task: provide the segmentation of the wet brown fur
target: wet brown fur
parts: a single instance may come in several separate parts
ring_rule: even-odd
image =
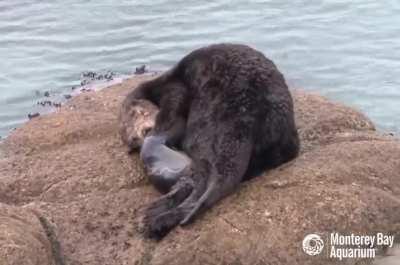
[[[236,189],[242,181],[258,174],[267,168],[275,167],[296,157],[299,149],[299,141],[294,119],[292,99],[283,76],[272,62],[260,52],[245,45],[227,44],[217,44],[195,50],[186,56],[173,68],[155,79],[142,84],[128,95],[121,110],[121,120],[129,121],[131,108],[143,100],[149,100],[159,108],[152,134],[167,136],[168,145],[178,147],[192,158],[191,168],[184,171],[169,192],[158,199],[147,208],[143,222],[147,237],[161,238],[177,225],[189,223],[201,211],[205,210]],[[121,131],[126,143],[132,148],[140,146],[140,140],[130,137],[124,124]]]

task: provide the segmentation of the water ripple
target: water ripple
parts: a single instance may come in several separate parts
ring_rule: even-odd
[[[306,0],[285,1],[279,0],[214,0],[205,2],[176,0],[134,1],[86,0],[47,1],[27,0],[0,1],[0,135],[5,135],[9,129],[26,120],[26,114],[35,109],[35,91],[56,91],[60,93],[78,83],[82,71],[114,70],[123,73],[132,72],[137,65],[146,64],[155,70],[170,67],[181,57],[193,49],[210,43],[226,41],[249,44],[263,51],[277,63],[291,85],[316,90],[327,96],[354,106],[366,112],[382,129],[400,131],[400,110],[397,106],[400,99],[400,40],[396,37],[400,35],[399,21],[400,2],[395,0],[380,1],[366,0]]]

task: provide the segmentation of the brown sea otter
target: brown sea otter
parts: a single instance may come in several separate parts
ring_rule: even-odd
[[[217,44],[195,50],[179,61],[175,67],[156,78],[142,84],[128,95],[123,104],[121,111],[121,128],[122,138],[132,150],[142,145],[146,135],[160,140],[142,152],[142,158],[151,157],[156,154],[154,146],[174,147],[181,150],[190,157],[189,166],[184,166],[176,176],[172,186],[165,181],[168,192],[146,208],[143,222],[146,234],[150,237],[161,238],[178,224],[184,225],[192,221],[199,211],[205,210],[236,189],[240,182],[258,174],[267,168],[275,167],[296,157],[299,150],[299,139],[295,124],[292,99],[284,78],[273,63],[260,52],[245,45],[227,44]],[[144,99],[158,106],[159,111],[156,115],[154,127],[143,126],[138,129],[131,123],[133,110],[142,104]],[[157,180],[163,182],[162,173]]]

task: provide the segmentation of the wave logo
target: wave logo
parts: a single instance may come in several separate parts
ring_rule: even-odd
[[[310,234],[304,237],[302,244],[303,250],[307,255],[313,256],[317,255],[321,253],[324,247],[324,243],[320,236],[316,234]]]

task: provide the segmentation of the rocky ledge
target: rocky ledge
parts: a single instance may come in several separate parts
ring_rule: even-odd
[[[139,76],[98,92],[87,92],[73,98],[55,113],[33,119],[15,131],[1,144],[0,161],[0,264],[30,265],[91,264],[95,265],[132,264],[283,264],[343,264],[343,261],[327,258],[327,253],[314,257],[304,254],[301,245],[305,234],[314,233],[326,236],[335,231],[345,234],[360,234],[380,232],[390,234],[398,234],[400,223],[400,143],[395,137],[378,134],[371,121],[362,114],[348,107],[327,100],[320,96],[302,91],[293,91],[297,123],[302,141],[302,151],[297,159],[248,182],[244,183],[238,191],[201,216],[194,224],[176,229],[160,242],[145,240],[137,230],[137,222],[140,209],[159,195],[148,183],[137,154],[129,156],[118,135],[117,126],[117,114],[120,103],[131,88],[151,77]],[[386,260],[398,264],[400,257],[393,256]],[[354,259],[345,264],[361,264]]]

